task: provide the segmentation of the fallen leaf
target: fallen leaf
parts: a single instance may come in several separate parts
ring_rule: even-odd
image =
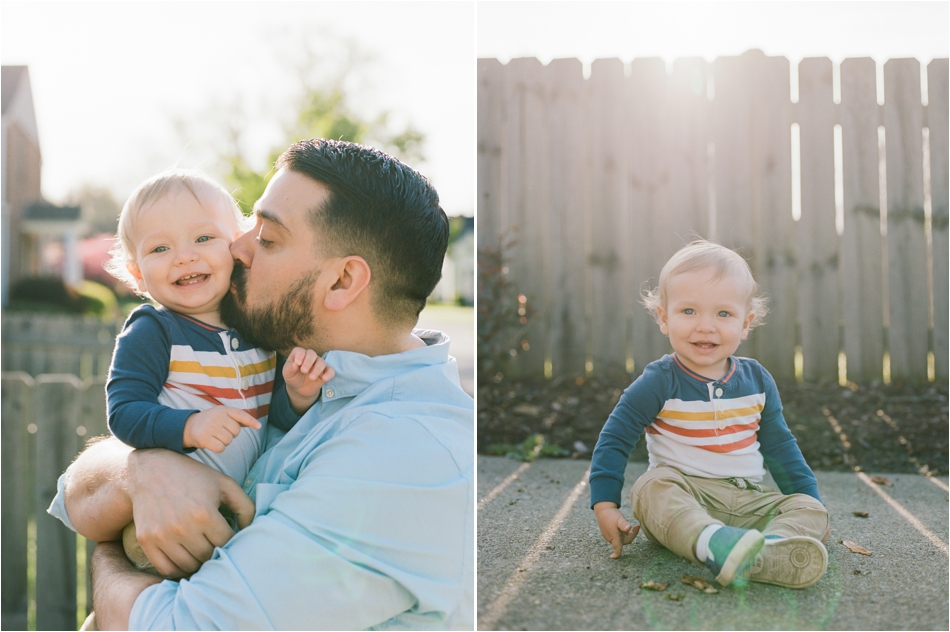
[[[872,476],[870,480],[875,483],[881,485],[890,487],[894,485],[890,480],[885,477],[881,476]]]
[[[644,589],[656,591],[661,591],[665,590],[668,586],[668,582],[660,582],[658,583],[653,580],[650,580],[646,582],[639,585],[641,589]]]
[[[718,593],[718,590],[712,587],[705,579],[700,576],[683,575],[681,578],[682,583],[689,585],[707,594],[714,594]]]
[[[868,518],[869,515],[868,512],[858,511],[853,511],[853,515],[857,517],[864,518]]]
[[[670,593],[666,595],[666,599],[673,601],[680,601],[684,599],[685,595],[681,593],[675,593],[677,594]]]
[[[842,544],[848,548],[851,552],[869,556],[873,555],[869,550],[848,540],[843,540]]]

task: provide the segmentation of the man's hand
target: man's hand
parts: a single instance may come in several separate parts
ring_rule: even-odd
[[[294,412],[301,415],[307,411],[318,398],[322,387],[335,376],[334,369],[326,364],[325,360],[313,350],[295,347],[289,355],[283,367],[282,373],[287,389],[288,398]]]
[[[222,406],[214,406],[206,410],[192,414],[187,418],[184,429],[182,445],[186,448],[199,448],[209,450],[216,453],[221,453],[233,440],[240,432],[244,426],[260,430],[261,424],[256,418],[244,410]]]
[[[255,505],[234,480],[190,458],[168,450],[134,450],[129,456],[127,488],[137,532],[137,538],[148,558],[159,572],[166,577],[185,577],[196,571],[212,554],[215,547],[223,545],[235,534],[218,509],[223,503],[234,512],[239,529],[248,526],[254,517]]]
[[[639,525],[631,526],[620,511],[615,503],[607,501],[600,501],[593,506],[600,530],[603,536],[612,546],[614,551],[610,558],[615,559],[620,557],[623,546],[633,542],[639,531]]]

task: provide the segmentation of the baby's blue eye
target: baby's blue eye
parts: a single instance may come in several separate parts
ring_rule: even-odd
[[[168,250],[168,247],[164,246],[159,246],[154,249],[153,250],[152,252],[158,253],[163,252]]]
[[[724,310],[719,312],[719,316],[725,318],[730,316],[730,312]]]
[[[684,313],[688,315],[692,315],[694,312],[694,310],[692,308],[688,308],[684,310]]]
[[[202,243],[208,241],[212,237],[205,235],[198,238],[197,237],[196,243]]]

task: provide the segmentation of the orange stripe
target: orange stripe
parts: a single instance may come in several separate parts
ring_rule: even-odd
[[[686,437],[697,438],[702,438],[719,436],[749,431],[757,431],[759,426],[758,419],[749,424],[727,426],[723,429],[719,430],[715,429],[688,429],[671,425],[659,419],[655,419],[652,425],[677,435]]]
[[[708,451],[719,453],[726,453],[736,451],[749,446],[758,440],[756,435],[751,435],[750,437],[733,443],[721,445],[706,445],[696,446]]]
[[[198,385],[194,384],[178,385],[165,384],[165,388],[177,388],[184,391],[185,387],[195,390],[192,394],[220,399],[241,399],[243,393],[243,397],[252,397],[267,394],[273,391],[273,380],[266,383],[255,385],[250,385],[249,388],[243,391],[233,388],[226,388],[207,385]]]

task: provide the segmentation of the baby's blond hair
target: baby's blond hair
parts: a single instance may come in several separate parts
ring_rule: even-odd
[[[136,280],[128,269],[129,264],[135,264],[135,245],[132,241],[131,233],[135,220],[142,211],[172,192],[184,190],[190,193],[200,205],[210,208],[217,206],[233,213],[237,228],[241,229],[245,224],[245,218],[232,196],[220,185],[205,174],[193,170],[175,169],[159,173],[139,185],[128,198],[120,213],[115,243],[110,252],[111,257],[104,267],[111,275],[124,282],[137,292]]]
[[[702,239],[695,239],[675,253],[661,270],[657,287],[642,293],[641,302],[655,319],[659,317],[657,307],[665,307],[667,299],[666,292],[667,283],[671,277],[694,270],[709,267],[714,270],[714,279],[718,280],[729,274],[735,274],[748,283],[750,290],[747,307],[754,316],[750,329],[762,324],[769,309],[767,296],[760,293],[760,289],[753,276],[747,261],[734,251],[721,245]]]

